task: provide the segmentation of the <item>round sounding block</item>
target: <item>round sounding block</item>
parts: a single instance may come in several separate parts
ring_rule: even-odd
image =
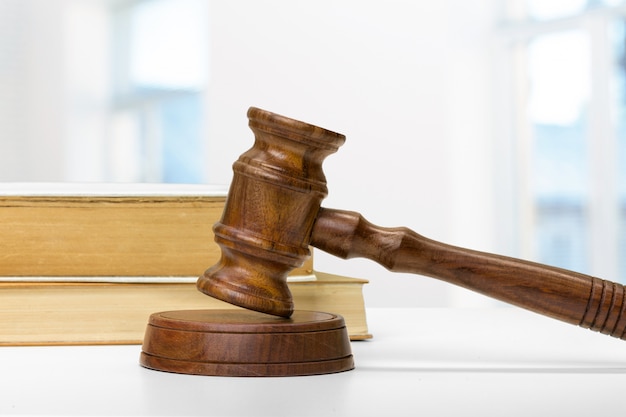
[[[349,338],[343,317],[335,314],[312,311],[295,311],[289,319],[242,309],[225,309],[221,310],[185,310],[154,313],[149,318],[139,363],[146,368],[176,373],[217,376],[293,376],[326,374],[352,370],[354,365]]]

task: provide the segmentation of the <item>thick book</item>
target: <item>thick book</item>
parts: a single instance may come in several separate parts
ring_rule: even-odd
[[[0,287],[0,345],[53,345],[76,344],[138,344],[142,342],[149,315],[156,312],[175,310],[239,308],[208,296],[196,290],[194,283],[159,283],[53,282],[1,282]],[[292,293],[296,309],[328,312],[343,315],[351,341],[368,339],[372,336],[368,331],[362,288],[366,280],[315,272],[315,279],[290,280],[288,284]]]
[[[233,307],[196,291],[195,279],[219,260],[221,252],[214,240],[212,227],[221,218],[227,194],[227,189],[205,185],[153,184],[56,184],[0,183],[0,344],[50,344],[139,343],[149,313],[171,309],[228,308]],[[344,316],[352,339],[368,338],[362,287],[367,281],[313,272],[313,262],[311,258],[290,274],[289,283],[297,308],[334,312]]]
[[[227,193],[225,188],[204,185],[152,184],[56,184],[0,183],[0,276],[31,276],[52,277],[88,276],[111,277],[198,276],[219,259],[220,251],[214,240],[212,227],[221,218]],[[309,260],[300,268],[293,271],[293,275],[311,274],[313,261]]]

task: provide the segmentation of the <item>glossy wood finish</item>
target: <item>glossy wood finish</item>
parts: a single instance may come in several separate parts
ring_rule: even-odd
[[[392,271],[415,273],[440,279],[550,317],[624,339],[626,335],[626,291],[622,285],[566,270],[512,258],[455,247],[428,239],[406,228],[382,228],[368,223],[357,213],[319,208],[326,189],[321,167],[323,157],[335,151],[344,140],[342,135],[254,108],[249,111],[250,124],[256,135],[255,145],[234,166],[235,173],[222,222],[216,226],[216,238],[223,251],[221,262],[199,279],[198,286],[204,292],[243,307],[286,317],[290,314],[290,295],[283,289],[286,272],[299,264],[308,254],[308,244],[343,258],[365,257],[380,263]]]
[[[375,261],[392,271],[414,273],[440,279],[526,309],[557,319],[622,339],[626,339],[626,291],[622,285],[571,271],[513,258],[456,247],[429,239],[406,228],[384,228],[368,223],[359,213],[337,210],[321,209],[312,233],[311,245],[342,258],[364,257]]]
[[[219,310],[189,310],[162,312],[151,315],[145,336],[140,361],[142,366],[157,370],[179,373],[216,376],[296,376],[335,373],[351,370],[354,366],[349,339],[343,317],[334,314],[309,311],[295,311],[290,319],[283,318],[241,309]]]
[[[246,308],[286,317],[290,316],[294,308],[291,295],[287,286],[286,279],[290,271],[299,266],[310,256],[308,241],[314,220],[322,200],[328,193],[322,163],[326,156],[335,152],[345,140],[345,136],[311,125],[255,108],[248,110],[249,125],[255,136],[255,142],[252,148],[243,154],[233,165],[234,174],[222,219],[214,226],[215,240],[223,252],[219,262],[198,279],[197,284],[199,290],[214,297]]]

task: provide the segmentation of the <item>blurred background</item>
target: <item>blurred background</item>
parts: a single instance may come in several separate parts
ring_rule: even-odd
[[[345,134],[348,142],[324,164],[330,192],[324,206],[359,211],[372,222],[387,226],[407,226],[425,236],[451,244],[533,260],[626,283],[626,0],[337,0],[299,1],[255,0],[0,0],[0,182],[136,182],[229,185],[232,164],[254,139],[247,126],[246,109],[253,105]],[[487,306],[493,301],[432,279],[388,272],[369,260],[338,260],[317,250],[314,265],[320,271],[370,279],[366,292],[367,306]]]

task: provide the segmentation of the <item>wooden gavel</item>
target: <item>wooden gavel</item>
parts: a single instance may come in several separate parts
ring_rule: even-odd
[[[345,136],[305,123],[255,108],[248,110],[249,125],[255,135],[255,144],[233,164],[234,175],[222,219],[214,226],[215,238],[222,251],[221,260],[197,280],[199,291],[244,308],[289,318],[294,308],[287,282],[289,272],[298,267],[310,256],[309,245],[343,258],[364,257],[375,261],[392,271],[414,273],[439,279],[544,315],[626,340],[626,291],[621,284],[562,269],[518,259],[456,247],[428,239],[406,228],[385,228],[372,225],[358,213],[322,208],[321,202],[328,192],[322,166],[323,159],[338,150],[345,140]]]

